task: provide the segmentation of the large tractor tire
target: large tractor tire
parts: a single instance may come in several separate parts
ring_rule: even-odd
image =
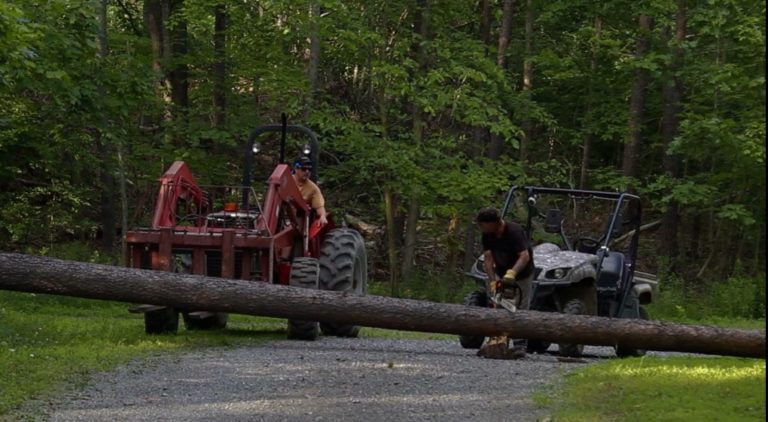
[[[317,259],[306,257],[294,258],[291,268],[289,284],[294,287],[313,289],[318,289],[319,268]],[[315,341],[319,335],[319,329],[318,322],[314,321],[296,320],[288,319],[287,334],[288,339]]]
[[[618,346],[615,346],[615,352],[618,357],[638,357],[646,355],[646,350],[642,349],[636,349]],[[649,315],[647,311],[643,306],[639,306],[639,319],[644,320],[649,320]]]
[[[214,315],[203,318],[197,318],[190,316],[188,312],[182,312],[183,321],[187,330],[213,330],[226,328],[229,314],[227,313],[216,313]]]
[[[144,313],[145,329],[146,334],[175,334],[178,330],[179,314],[178,310],[172,307],[167,307],[159,310],[149,311]]]
[[[464,304],[467,306],[488,307],[488,301],[486,292],[479,290],[470,293],[465,297]],[[479,349],[482,345],[485,339],[485,336],[479,335],[460,335],[459,339],[461,346],[466,349]]]
[[[320,270],[319,283],[320,289],[346,293],[363,296],[367,293],[367,281],[368,277],[367,264],[367,255],[363,238],[357,231],[349,228],[340,228],[330,231],[326,236],[320,251],[319,264]],[[320,326],[323,334],[344,337],[357,337],[360,330],[359,326],[351,324],[334,322],[321,322]]]
[[[572,299],[566,303],[563,309],[563,313],[573,315],[587,315],[587,307],[585,303],[578,299]],[[580,357],[583,352],[583,344],[559,344],[559,353],[561,356],[572,357]]]

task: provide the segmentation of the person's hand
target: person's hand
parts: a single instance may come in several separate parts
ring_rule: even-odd
[[[515,281],[516,279],[517,274],[515,270],[511,269],[509,269],[504,275],[503,280]]]
[[[318,223],[320,227],[324,226],[324,225],[328,224],[328,223],[327,219],[325,215],[321,215],[318,220]]]

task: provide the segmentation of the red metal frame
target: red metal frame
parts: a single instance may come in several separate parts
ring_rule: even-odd
[[[176,160],[159,180],[160,188],[155,209],[152,228],[142,228],[126,232],[126,241],[129,247],[126,258],[129,266],[136,267],[148,266],[155,270],[172,271],[173,250],[191,251],[192,257],[191,271],[195,274],[206,275],[205,251],[221,251],[221,277],[234,278],[236,273],[235,262],[236,251],[242,254],[240,273],[240,278],[251,279],[253,258],[258,258],[262,281],[287,283],[291,265],[279,260],[282,250],[294,247],[295,242],[300,241],[302,246],[300,255],[318,257],[322,239],[327,232],[336,226],[329,217],[329,223],[321,228],[317,222],[310,224],[311,207],[302,199],[300,190],[287,165],[281,164],[276,167],[269,179],[264,207],[252,227],[209,227],[205,218],[213,211],[205,196],[185,162]],[[176,211],[181,199],[197,208],[197,215],[191,225],[178,225]]]

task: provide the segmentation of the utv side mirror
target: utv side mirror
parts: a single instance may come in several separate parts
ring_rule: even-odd
[[[560,210],[556,209],[548,209],[547,211],[545,223],[544,228],[545,232],[550,233],[560,233],[561,231],[562,215]]]

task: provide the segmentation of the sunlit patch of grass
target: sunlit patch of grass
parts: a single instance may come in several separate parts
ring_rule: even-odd
[[[390,338],[403,339],[430,340],[454,340],[458,343],[458,336],[454,335],[435,333],[429,333],[405,331],[376,328],[367,327],[363,327],[360,333],[360,337]]]
[[[645,357],[612,361],[588,367],[580,371],[567,375],[563,386],[556,389],[538,393],[535,398],[542,406],[551,407],[555,421],[639,421],[654,420],[677,421],[710,420],[735,421],[765,421],[766,365],[764,360],[732,358],[676,357]]]

